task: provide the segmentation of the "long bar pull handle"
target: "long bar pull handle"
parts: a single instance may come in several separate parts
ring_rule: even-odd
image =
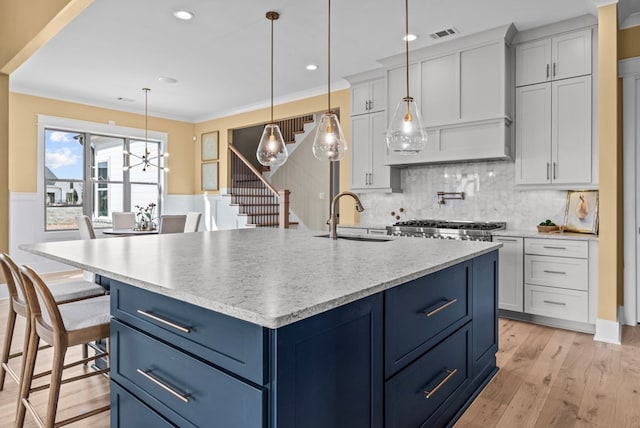
[[[550,66],[547,62],[546,67],[546,77],[547,79],[551,76],[549,74],[550,72]]]
[[[180,393],[176,391],[155,377],[150,374],[151,371],[144,371],[137,367],[137,372],[153,383],[160,387],[185,403],[189,403],[189,395]]]
[[[425,312],[426,317],[430,317],[441,311],[446,308],[456,303],[458,298],[454,298],[435,309],[431,311],[427,312]]]
[[[557,163],[555,162],[553,162],[553,179],[555,180],[557,177]]]
[[[553,75],[555,78],[556,74],[556,62],[554,62],[553,65]]]
[[[543,248],[548,249],[553,249],[564,250],[568,249],[566,247],[554,246],[543,246]]]
[[[545,273],[555,274],[566,275],[566,272],[560,271],[554,271],[548,270],[544,270]]]
[[[562,306],[566,306],[566,303],[562,302],[558,302],[546,300],[545,300],[542,302],[549,304],[557,305]]]
[[[424,392],[427,399],[431,398],[440,388],[450,380],[452,376],[456,374],[457,370],[458,369],[454,369],[452,370],[447,370],[446,372],[448,373],[446,377],[442,380],[430,391],[425,390]]]
[[[548,161],[546,164],[546,172],[547,180],[551,179],[550,178],[550,164]]]
[[[188,327],[182,326],[173,322],[167,320],[157,316],[151,313],[141,310],[137,310],[137,314],[138,313],[154,320],[178,330],[184,333],[190,333],[191,329]]]
[[[517,242],[517,239],[505,238],[497,238],[496,241],[503,242]]]

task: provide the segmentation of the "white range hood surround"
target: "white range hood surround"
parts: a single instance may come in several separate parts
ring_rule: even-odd
[[[385,164],[393,166],[495,159],[509,159],[513,156],[512,119],[513,106],[512,97],[513,77],[512,68],[511,42],[517,31],[513,23],[498,28],[459,38],[433,46],[410,52],[410,93],[418,103],[429,138],[426,149],[415,155],[402,155],[388,152]],[[404,65],[404,55],[397,55],[379,61],[386,67],[388,112],[393,111],[397,102],[406,95],[406,69]]]

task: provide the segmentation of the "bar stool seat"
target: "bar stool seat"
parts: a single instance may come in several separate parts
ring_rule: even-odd
[[[19,269],[22,274],[24,289],[32,326],[30,333],[22,378],[15,427],[22,428],[27,410],[31,414],[40,427],[49,428],[65,425],[108,410],[111,406],[107,405],[90,410],[65,420],[55,422],[61,385],[66,383],[109,372],[109,368],[87,372],[63,380],[63,370],[84,363],[85,359],[65,365],[64,360],[69,347],[109,337],[110,325],[110,297],[104,296],[58,305],[48,287],[39,275],[30,266],[24,266]],[[39,346],[41,340],[53,347],[53,357],[50,384],[32,387],[34,372]],[[31,393],[49,389],[46,412],[43,418],[31,402]],[[108,352],[87,358],[91,360],[106,357]]]
[[[9,293],[9,312],[7,320],[4,343],[0,360],[0,391],[3,390],[6,374],[10,376],[16,383],[20,384],[21,373],[19,376],[9,365],[9,360],[19,357],[24,357],[25,352],[10,353],[17,316],[21,316],[28,320],[29,316],[27,304],[25,300],[22,281],[22,275],[16,263],[6,253],[0,253],[0,267],[4,275]],[[55,300],[59,304],[105,295],[105,289],[97,284],[88,281],[79,280],[50,284],[49,288]],[[25,351],[31,327],[30,322],[26,322],[23,351]],[[87,358],[87,347],[83,344],[83,358]]]

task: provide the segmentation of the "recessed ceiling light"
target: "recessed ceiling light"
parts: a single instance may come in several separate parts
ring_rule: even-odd
[[[184,20],[189,20],[193,19],[194,15],[193,13],[185,10],[179,10],[174,12],[174,16],[179,19]]]
[[[165,83],[172,84],[174,84],[178,82],[178,80],[174,78],[163,76],[159,77],[158,76],[158,81]]]
[[[311,71],[319,69],[318,68],[318,66],[314,64],[310,64],[305,67],[306,69]]]
[[[407,41],[408,40],[410,42],[416,40],[418,36],[413,34],[408,34],[407,36],[403,36],[403,40]]]

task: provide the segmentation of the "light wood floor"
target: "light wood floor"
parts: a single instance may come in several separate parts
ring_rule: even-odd
[[[591,335],[529,324],[505,319],[499,319],[499,349],[497,360],[500,370],[454,427],[459,428],[501,427],[514,428],[537,427],[543,428],[599,427],[608,428],[640,427],[640,327],[623,327],[623,345],[613,345],[594,341]]]
[[[545,428],[596,427],[611,428],[640,427],[640,327],[623,327],[623,346],[594,342],[592,335],[550,328],[506,319],[499,319],[500,348],[497,357],[499,371],[458,422],[456,428],[476,428],[499,427],[514,428],[537,427]],[[63,385],[58,417],[65,418],[100,405],[108,401],[108,385],[102,377],[93,377],[84,381]],[[14,421],[17,393],[17,385],[7,377],[4,391],[0,391],[0,427],[11,427]],[[72,425],[78,427],[109,428],[109,413],[103,413]],[[4,333],[8,303],[4,299],[0,303],[0,344]],[[48,368],[50,354],[45,349],[39,359],[40,369]],[[41,408],[45,407],[46,392],[40,392]],[[25,427],[36,427],[27,413]],[[69,358],[79,358],[80,350],[75,348]],[[22,345],[22,338],[14,339],[14,349]],[[20,321],[16,327],[18,332],[23,332],[23,325]],[[15,361],[12,366],[19,367],[19,362]]]

